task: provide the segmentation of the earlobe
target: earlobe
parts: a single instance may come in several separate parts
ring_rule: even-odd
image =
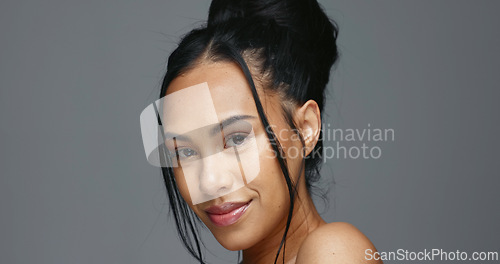
[[[305,155],[307,156],[313,150],[319,139],[319,135],[321,130],[321,114],[317,103],[313,100],[309,100],[303,104],[296,112],[297,123],[300,131],[304,140]]]

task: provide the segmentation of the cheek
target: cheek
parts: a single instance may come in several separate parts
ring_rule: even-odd
[[[277,157],[278,154],[273,150],[271,145],[268,143],[266,147],[261,152],[259,160],[260,166],[260,171],[259,176],[248,186],[257,192],[262,206],[267,209],[272,210],[288,206],[288,199],[289,195],[287,185]]]
[[[275,210],[283,207],[288,209],[289,203],[289,192],[285,177],[278,161],[278,157],[285,159],[287,164],[290,178],[293,183],[297,183],[298,176],[300,173],[300,166],[303,161],[302,146],[300,139],[296,132],[292,130],[281,117],[270,114],[269,117],[270,122],[275,124],[271,128],[278,139],[282,148],[282,153],[277,153],[265,135],[263,140],[259,140],[260,152],[260,162],[261,170],[259,176],[251,185],[259,194],[263,207]]]
[[[294,184],[296,184],[299,176],[302,172],[301,166],[303,165],[305,156],[304,147],[301,141],[297,130],[292,129],[287,126],[287,128],[283,128],[280,132],[279,138],[283,151],[283,155],[286,159],[290,177]]]
[[[287,162],[290,177],[294,184],[297,184],[299,177],[302,173],[304,168],[303,169],[304,163],[304,151],[302,143],[298,140],[292,140],[287,142],[286,146],[283,147]]]
[[[190,197],[188,188],[182,169],[178,168],[174,168],[173,170],[175,179],[179,192],[188,205],[191,205],[192,203],[191,197]]]

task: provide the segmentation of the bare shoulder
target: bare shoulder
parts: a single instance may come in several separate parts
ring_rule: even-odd
[[[361,263],[366,264],[383,263],[380,261],[370,260],[372,254],[377,251],[374,246],[368,238],[359,230],[354,226],[348,223],[340,222],[334,222],[319,227],[308,235],[301,246],[297,255],[296,264],[300,264],[309,263],[313,264],[318,263]]]

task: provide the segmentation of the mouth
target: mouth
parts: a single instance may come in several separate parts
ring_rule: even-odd
[[[228,226],[233,224],[237,222],[243,215],[249,207],[252,200],[246,202],[229,202],[219,205],[214,205],[204,210],[213,224],[220,227]]]

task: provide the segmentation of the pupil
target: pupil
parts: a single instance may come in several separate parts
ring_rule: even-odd
[[[188,157],[193,155],[194,151],[191,149],[184,149],[183,152],[184,156]]]
[[[234,137],[233,140],[235,144],[239,145],[243,142],[244,138],[243,136],[239,135],[238,135]]]

